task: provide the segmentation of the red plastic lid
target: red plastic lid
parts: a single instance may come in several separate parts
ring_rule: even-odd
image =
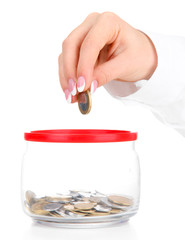
[[[112,130],[92,129],[63,129],[59,130],[47,130],[31,131],[30,133],[26,133],[24,134],[24,138],[26,141],[45,142],[76,143],[87,143],[106,142],[118,142],[129,141],[133,141],[137,139],[137,133],[135,132],[126,131],[118,130]]]

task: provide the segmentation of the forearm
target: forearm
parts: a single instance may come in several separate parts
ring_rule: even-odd
[[[136,82],[124,82],[112,81],[105,85],[106,90],[113,96],[123,101],[136,101],[149,106],[156,116],[157,115],[164,122],[168,124],[176,129],[185,136],[185,75],[184,71],[185,61],[185,38],[181,37],[166,36],[154,34],[149,34],[149,36],[155,45],[158,57],[158,65],[154,73],[149,80],[144,80]]]

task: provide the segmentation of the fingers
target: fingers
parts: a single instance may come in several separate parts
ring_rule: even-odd
[[[67,81],[65,81],[64,73],[63,68],[63,54],[61,53],[58,58],[58,66],[59,76],[60,84],[64,92],[65,90],[66,88],[67,90],[68,83],[67,85]]]
[[[71,92],[69,91],[67,82],[65,80],[63,68],[63,56],[61,53],[58,59],[59,65],[59,77],[61,86],[65,94],[66,101],[69,103],[73,103],[77,101],[77,96],[72,96]]]
[[[79,92],[87,90],[91,86],[91,82],[94,80],[93,77],[93,73],[95,65],[101,50],[103,49],[105,45],[110,44],[115,41],[119,33],[119,26],[115,20],[115,15],[111,13],[104,13],[106,14],[101,14],[101,15],[85,37],[82,43],[80,48],[78,64],[77,69],[77,73],[78,79],[77,84],[78,90]]]
[[[76,72],[78,62],[80,47],[83,40],[94,23],[99,14],[97,13],[93,13],[88,16],[83,23],[70,33],[68,37],[64,40],[62,47],[62,66],[59,62],[59,68],[63,68],[63,75],[61,80],[61,84],[64,91],[68,89],[72,96],[75,96],[77,92],[76,90],[77,72],[77,70]]]
[[[130,69],[130,60],[127,52],[125,50],[125,52],[100,65],[97,66],[94,71],[93,78],[97,80],[98,81],[98,85],[99,87],[107,83],[112,80],[122,78],[124,75],[125,79],[129,73]]]
[[[117,38],[119,34],[120,30],[119,19],[115,14],[111,13],[107,13],[101,14],[95,13],[88,16],[82,24],[78,27],[64,40],[62,48],[63,49],[62,53],[59,57],[59,73],[60,81],[62,88],[65,93],[66,99],[69,102],[73,102],[77,101],[76,93],[91,89],[92,94],[96,89],[96,88],[115,78],[118,79],[121,70],[120,65],[118,62],[121,61],[118,56],[109,60],[112,53],[111,52],[108,46],[112,46],[114,42]]]

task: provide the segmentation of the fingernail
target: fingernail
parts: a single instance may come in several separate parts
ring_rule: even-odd
[[[71,94],[69,90],[67,89],[64,91],[66,99],[68,103],[71,103]]]
[[[76,83],[73,79],[69,79],[69,90],[73,97],[74,96],[75,96],[77,91],[76,90]]]
[[[84,90],[85,86],[85,78],[81,76],[81,77],[78,78],[77,82],[77,86],[78,92],[82,92]]]
[[[91,94],[93,94],[97,88],[98,86],[98,82],[95,80],[93,80],[91,84],[91,88],[90,91],[91,89]]]

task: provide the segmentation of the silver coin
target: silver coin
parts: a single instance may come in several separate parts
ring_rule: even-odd
[[[81,191],[82,190],[69,190],[70,194],[77,193]]]
[[[56,213],[63,217],[67,217],[69,215],[65,213],[65,210],[61,209],[59,209],[55,211]]]
[[[108,197],[106,195],[96,190],[95,191],[94,195],[100,197]]]
[[[44,199],[51,203],[58,203],[65,204],[70,202],[71,201],[67,200],[66,201],[61,199],[58,197],[47,197]]]
[[[67,218],[76,217],[74,218],[78,217],[82,217],[82,215],[77,214],[67,210],[60,209],[54,212],[56,212],[56,213],[63,217]]]
[[[76,191],[70,190],[70,195],[73,196],[71,197],[75,199],[81,196],[79,194],[78,191]]]
[[[102,201],[100,202],[102,205],[107,207],[107,206],[112,208],[124,210],[128,208],[127,207],[121,206],[119,206],[108,201],[108,199],[104,199],[106,198],[100,200]]]
[[[87,192],[82,191],[78,192],[78,193],[80,197],[90,198],[91,196],[91,192]]]
[[[102,199],[96,196],[91,196],[89,199],[90,202],[100,203]]]
[[[48,211],[55,211],[62,207],[62,204],[60,203],[50,203],[48,204],[47,204],[43,206],[43,210]]]
[[[112,210],[112,208],[110,207],[105,207],[101,205],[98,205],[94,207],[95,210],[99,212],[108,212]]]
[[[31,206],[34,202],[35,204],[36,198],[36,197],[35,193],[29,190],[27,192],[26,190],[25,197],[28,205]]]
[[[66,214],[71,217],[83,217],[83,215],[80,215],[69,211],[65,211]]]
[[[100,203],[102,199],[107,199],[107,196],[106,195],[101,193],[96,190],[92,192],[90,199],[90,201],[98,203]]]
[[[69,213],[68,215],[65,210],[61,209],[59,209],[55,211],[56,213],[63,217],[69,217]]]

